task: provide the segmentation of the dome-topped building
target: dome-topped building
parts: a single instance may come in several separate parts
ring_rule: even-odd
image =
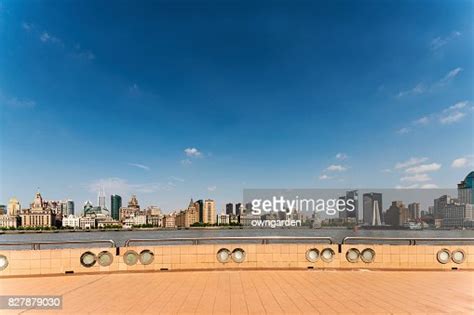
[[[471,171],[465,178],[462,182],[458,184],[458,198],[460,203],[465,204],[473,204],[474,202],[474,192],[473,188],[474,184],[474,171]]]

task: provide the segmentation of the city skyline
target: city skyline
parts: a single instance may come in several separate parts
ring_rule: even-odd
[[[107,192],[107,204],[111,194],[118,194],[126,201],[134,192],[143,204],[157,205],[165,209],[182,209],[193,195],[216,200],[220,212],[227,202],[241,202],[243,188],[295,187],[300,188],[358,188],[432,187],[453,188],[473,167],[473,111],[472,22],[469,3],[434,3],[429,6],[419,3],[368,3],[363,7],[347,1],[344,11],[335,3],[323,7],[305,2],[291,8],[292,14],[287,16],[288,4],[216,3],[197,7],[187,4],[145,3],[149,9],[128,4],[97,1],[86,5],[58,3],[53,7],[37,2],[0,2],[0,38],[5,48],[0,51],[0,104],[1,151],[0,203],[5,204],[14,196],[28,205],[37,187],[50,199],[74,199],[78,208],[87,200],[96,200],[100,186]],[[102,11],[100,21],[94,17]]]

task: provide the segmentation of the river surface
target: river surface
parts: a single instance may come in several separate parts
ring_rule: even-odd
[[[116,242],[117,246],[123,246],[126,240],[131,239],[154,239],[177,238],[188,238],[209,237],[207,238],[219,237],[286,236],[328,236],[333,238],[335,242],[340,243],[344,237],[348,236],[371,237],[407,237],[420,238],[453,237],[455,238],[466,237],[474,238],[474,230],[361,230],[355,231],[348,229],[306,229],[218,229],[214,230],[210,229],[196,230],[156,230],[146,231],[142,230],[128,231],[109,231],[50,233],[0,234],[0,243],[13,242],[69,241],[88,240],[112,240]],[[70,244],[58,246],[61,247],[76,247],[77,245]],[[46,245],[50,247],[57,247],[50,245]]]

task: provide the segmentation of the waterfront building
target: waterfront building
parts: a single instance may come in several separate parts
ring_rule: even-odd
[[[204,204],[203,200],[197,200],[194,204],[195,207],[198,212],[199,222],[202,223],[204,222],[203,216],[204,217],[203,213],[204,209]]]
[[[118,220],[120,219],[120,209],[122,206],[122,200],[121,196],[114,194],[112,195],[111,196],[111,215],[113,219]]]
[[[69,199],[67,200],[66,201],[66,209],[65,214],[68,215],[74,215],[75,213],[75,205],[73,200]]]
[[[234,205],[231,203],[227,203],[226,206],[226,212],[224,212],[228,215],[232,215],[234,212],[234,208],[233,210]]]
[[[203,223],[205,223],[211,225],[216,224],[217,219],[216,212],[215,201],[210,199],[208,199],[204,201],[203,218]]]
[[[234,214],[235,215],[230,215],[230,223],[231,223],[235,224],[240,223],[240,219],[242,215],[240,216],[238,216]]]
[[[92,217],[81,217],[79,222],[80,224],[80,228],[83,229],[91,229],[96,228],[96,219]]]
[[[3,214],[7,214],[7,206],[5,205],[0,205],[0,215]]]
[[[444,218],[445,210],[446,206],[450,204],[453,204],[458,203],[458,199],[452,198],[448,195],[444,195],[434,200],[433,214],[435,219],[440,219]]]
[[[62,220],[62,226],[65,227],[70,227],[75,229],[80,227],[80,217],[76,216],[72,214],[67,215],[69,216],[64,216]]]
[[[176,226],[176,214],[174,211],[173,213],[164,215],[163,217],[162,226],[165,228],[175,228]]]
[[[194,203],[192,199],[191,199],[187,209],[179,212],[176,216],[176,221],[175,223],[177,227],[189,227],[196,223],[200,222],[199,219],[199,212],[196,208],[196,203]]]
[[[123,225],[126,227],[130,228],[134,226],[143,225],[147,224],[147,216],[143,214],[140,214],[134,215],[133,214],[127,218],[123,220]]]
[[[101,188],[98,193],[98,206],[102,209],[107,209],[106,205],[106,201],[105,190],[102,188]]]
[[[407,223],[408,223],[409,217],[409,209],[405,207],[402,201],[393,201],[389,209],[386,211],[385,216],[385,224],[387,224],[393,226],[402,226]]]
[[[20,217],[18,216],[11,216],[7,214],[4,214],[0,215],[0,227],[3,228],[17,228],[20,224]]]
[[[21,219],[21,225],[27,227],[51,227],[55,222],[55,215],[49,206],[47,202],[43,200],[41,195],[38,191],[35,195],[34,200],[29,209],[22,210],[20,215]]]
[[[460,203],[463,204],[474,204],[474,191],[473,187],[474,183],[474,171],[471,171],[465,178],[465,179],[458,184],[458,198]]]
[[[228,214],[223,213],[219,215],[218,214],[217,220],[217,224],[220,225],[229,225],[230,223],[230,215]]]
[[[411,202],[408,206],[409,214],[409,218],[412,220],[416,220],[420,219],[420,204],[416,202],[412,203]]]
[[[382,193],[370,192],[372,193],[365,193],[363,196],[363,223],[367,225],[381,225],[382,219],[382,208],[383,210]]]
[[[244,226],[253,226],[252,223],[254,221],[260,221],[261,219],[261,217],[257,215],[247,214],[240,216],[240,221],[239,223]]]
[[[444,227],[450,228],[471,227],[473,219],[473,211],[474,205],[470,204],[462,204],[453,202],[446,205],[441,209],[442,225]]]
[[[11,198],[8,203],[7,209],[7,213],[6,214],[10,216],[17,216],[20,214],[21,210],[21,206],[19,201],[15,198]]]
[[[347,191],[346,194],[345,198],[346,202],[350,200],[352,200],[352,201],[354,205],[354,210],[352,211],[343,211],[346,212],[346,216],[349,220],[347,221],[353,221],[357,222],[359,217],[358,192],[357,190],[353,190],[351,191]],[[380,207],[382,206],[380,203]]]
[[[136,216],[142,214],[140,211],[140,206],[137,199],[136,195],[132,195],[127,207],[124,207],[120,208],[120,220],[122,221],[133,215],[134,216]]]

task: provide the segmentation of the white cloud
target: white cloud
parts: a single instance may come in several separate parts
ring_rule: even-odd
[[[42,42],[47,43],[49,42],[55,44],[62,44],[62,41],[58,38],[54,36],[47,32],[42,32],[39,37]]]
[[[439,117],[439,121],[443,124],[451,124],[460,121],[465,115],[465,113],[457,111],[456,112],[450,113],[444,116]]]
[[[469,155],[469,156],[457,158],[458,159],[453,160],[451,167],[455,168],[459,168],[470,167],[474,166],[474,155]]]
[[[150,167],[142,164],[134,163],[128,163],[128,165],[143,169],[144,170],[145,170],[149,171],[150,169]]]
[[[448,36],[442,37],[440,36],[433,39],[430,44],[430,47],[432,51],[435,51],[439,49],[447,44],[454,39],[462,35],[461,34],[461,33],[457,31],[452,31]]]
[[[441,168],[441,164],[436,163],[432,163],[430,164],[423,164],[412,167],[406,169],[405,172],[411,174],[423,173],[437,171]]]
[[[327,180],[333,178],[325,174],[323,174],[319,176],[319,179],[322,180]]]
[[[181,178],[173,176],[170,176],[169,179],[172,180],[180,182],[184,182],[185,180]]]
[[[404,127],[396,131],[397,134],[406,134],[410,132],[410,128]]]
[[[347,170],[347,168],[341,165],[333,165],[335,164],[331,165],[325,170],[329,171],[342,172]]]
[[[394,188],[399,189],[414,189],[419,187],[419,184],[413,184],[411,185],[404,186],[402,185],[398,185]]]
[[[344,160],[348,158],[348,155],[344,153],[337,153],[335,157],[336,157],[336,159],[340,160]]]
[[[215,186],[210,186],[206,189],[209,189],[207,190],[213,192],[216,191],[217,187]]]
[[[466,107],[466,104],[467,106],[469,102],[467,101],[460,101],[462,102],[457,102],[457,103],[449,107],[442,112],[446,112],[452,110],[460,110]]]
[[[425,184],[423,185],[419,188],[426,189],[433,189],[440,188],[435,184]]]
[[[429,181],[432,179],[426,174],[416,174],[412,176],[401,177],[400,181],[405,182],[422,182]]]
[[[412,157],[406,161],[397,163],[396,162],[395,169],[401,169],[405,168],[422,163],[428,160],[428,158],[426,157]]]
[[[423,117],[422,117],[418,119],[413,122],[416,125],[424,125],[428,124],[430,119],[426,116],[425,116]]]
[[[186,148],[184,151],[186,155],[186,156],[196,158],[194,157],[198,157],[202,156],[202,154],[198,149],[193,147],[194,148]]]
[[[29,31],[33,29],[34,27],[35,26],[31,24],[26,22],[23,22],[22,24],[22,28],[27,31]]]

